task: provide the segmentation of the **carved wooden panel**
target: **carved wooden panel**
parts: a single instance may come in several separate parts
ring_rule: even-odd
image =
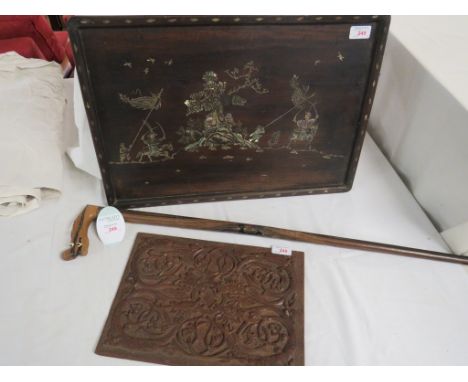
[[[303,252],[293,252],[292,256],[273,255],[268,248],[235,245],[139,233],[135,243],[95,353],[102,355],[174,365],[304,365]]]

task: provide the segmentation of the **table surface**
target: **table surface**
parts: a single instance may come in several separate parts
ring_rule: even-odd
[[[90,230],[90,254],[70,262],[61,261],[60,254],[68,245],[72,221],[86,204],[105,205],[105,199],[101,182],[73,166],[68,158],[64,158],[63,193],[59,200],[45,201],[41,208],[25,215],[0,220],[0,364],[69,365],[131,365],[137,362],[97,356],[94,351],[137,233],[144,232],[267,247],[285,241],[223,233],[129,224],[123,243],[105,246],[98,239],[94,228]],[[464,327],[468,319],[468,268],[462,265],[299,243],[288,243],[293,249],[305,251],[305,352],[307,365],[372,364],[468,364],[468,332]],[[367,135],[353,188],[349,193],[169,206],[145,209],[152,211],[198,217],[244,222],[443,251],[447,250],[440,236],[372,140]]]

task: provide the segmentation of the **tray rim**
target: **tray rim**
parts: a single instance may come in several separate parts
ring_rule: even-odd
[[[121,208],[131,208],[190,203],[252,199],[346,192],[352,189],[353,184],[374,98],[387,39],[391,17],[387,15],[337,16],[315,16],[247,15],[237,16],[233,15],[179,16],[73,16],[69,21],[67,26],[76,63],[76,70],[80,79],[80,85],[89,124],[108,204]],[[228,192],[213,192],[164,196],[155,196],[144,198],[118,198],[108,169],[109,165],[104,159],[103,136],[99,124],[92,84],[88,75],[90,71],[84,56],[78,53],[84,48],[80,35],[82,29],[109,27],[162,27],[185,26],[268,25],[304,25],[347,24],[351,23],[360,24],[376,23],[374,48],[372,52],[371,67],[364,93],[363,102],[361,106],[354,140],[344,183],[319,187],[268,191]]]

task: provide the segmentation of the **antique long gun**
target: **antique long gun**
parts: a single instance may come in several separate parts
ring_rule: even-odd
[[[199,218],[129,210],[121,210],[122,215],[127,223],[133,223],[212,231],[243,234],[308,243],[375,252],[455,263],[468,264],[468,257],[458,255],[374,242],[358,240],[328,235],[311,233],[265,226]],[[75,219],[72,230],[70,248],[62,252],[62,259],[71,260],[79,256],[87,255],[89,246],[88,229],[91,223],[96,219],[99,212],[103,207],[92,205],[87,205],[79,216]]]

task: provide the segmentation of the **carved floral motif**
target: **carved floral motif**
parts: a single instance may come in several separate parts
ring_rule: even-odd
[[[302,292],[296,289],[302,285],[302,272],[297,272],[296,258],[269,254],[267,249],[223,244],[140,234],[137,240],[102,336],[97,352],[106,355],[114,355],[163,363],[186,364],[299,364],[303,361]],[[295,254],[302,259],[303,254]]]

